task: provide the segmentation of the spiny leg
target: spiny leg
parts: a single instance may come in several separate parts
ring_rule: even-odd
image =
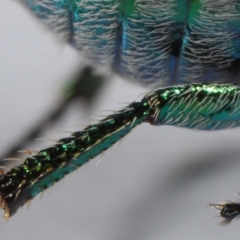
[[[148,104],[143,101],[139,103],[133,103],[115,114],[109,116],[96,124],[90,125],[81,131],[73,133],[72,135],[67,138],[61,138],[57,144],[46,149],[41,150],[35,155],[26,159],[23,164],[12,169],[8,172],[0,176],[0,205],[5,211],[5,218],[9,218],[11,216],[17,211],[19,207],[23,205],[28,201],[32,199],[39,193],[50,187],[56,182],[62,179],[66,174],[70,173],[107,149],[124,136],[137,125],[145,120],[148,114]]]
[[[19,207],[23,205],[33,198],[39,193],[48,188],[68,174],[84,164],[110,147],[128,133],[140,123],[147,122],[153,125],[171,125],[193,129],[206,130],[216,130],[236,127],[240,125],[240,86],[229,84],[191,84],[187,85],[177,86],[159,89],[148,94],[139,102],[135,102],[95,124],[90,125],[81,131],[74,133],[67,138],[60,139],[57,144],[46,149],[41,150],[35,155],[26,159],[23,164],[11,169],[10,171],[0,176],[0,207],[5,210],[5,218],[7,219],[17,211]]]

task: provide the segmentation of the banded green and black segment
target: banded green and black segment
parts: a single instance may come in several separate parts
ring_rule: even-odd
[[[96,124],[90,125],[81,131],[80,132],[76,132],[67,138],[60,139],[59,143],[46,149],[39,151],[37,155],[27,158],[22,165],[15,167],[5,174],[0,176],[0,205],[5,211],[5,218],[9,218],[11,216],[17,211],[19,207],[23,205],[28,201],[32,199],[39,193],[50,187],[56,182],[60,180],[67,174],[73,171],[104,151],[118,141],[141,122],[145,121],[149,114],[149,107],[147,102],[144,99],[142,102],[130,104],[128,107],[123,109],[115,114],[109,116]]]
[[[140,123],[147,122],[153,125],[168,125],[205,130],[216,130],[236,127],[240,125],[240,86],[229,84],[190,84],[165,88],[154,91],[148,94],[139,102],[135,102],[114,114],[107,117],[96,124],[90,125],[81,131],[73,133],[70,137],[61,139],[57,144],[46,149],[40,150],[37,155],[27,158],[23,164],[11,169],[10,171],[0,176],[0,207],[5,210],[5,218],[9,218],[23,205],[33,198],[39,193],[48,188],[68,174],[84,164],[110,147],[128,133]]]
[[[19,0],[54,32],[60,35],[75,48],[85,54],[86,58],[90,59],[96,64],[104,65],[118,73],[143,84],[155,87],[186,83],[239,83],[240,55],[240,1],[234,0],[107,0]]]

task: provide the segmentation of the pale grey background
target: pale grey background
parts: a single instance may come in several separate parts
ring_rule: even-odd
[[[56,185],[51,192],[47,191],[44,195],[33,200],[29,210],[25,207],[6,223],[4,219],[0,219],[0,238],[24,240],[38,239],[105,240],[146,240],[169,239],[180,240],[239,239],[240,229],[240,220],[227,227],[219,227],[218,211],[205,206],[211,202],[219,202],[223,200],[235,200],[240,190],[240,133],[239,129],[211,133],[186,130],[172,127],[154,127],[144,124],[136,129],[126,138],[112,149],[69,176],[62,182]],[[57,100],[58,93],[68,76],[82,65],[78,53],[71,48],[62,44],[39,24],[19,3],[7,0],[1,0],[0,20],[0,151],[3,151],[23,134],[39,119],[52,109]],[[140,93],[146,92],[146,89],[128,83],[117,77],[113,77],[102,97],[96,104],[93,115],[98,116],[103,114],[103,110],[112,110],[121,108],[120,102],[130,102],[138,98]],[[71,125],[85,124],[89,121],[81,112],[81,106],[74,106],[60,124],[46,132],[43,137],[58,138],[62,136],[57,130],[65,130],[74,131],[82,127],[70,128]],[[32,149],[38,149],[42,146],[49,146],[48,142],[38,142]]]

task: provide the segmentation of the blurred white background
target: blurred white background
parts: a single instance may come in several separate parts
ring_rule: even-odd
[[[51,192],[47,191],[41,200],[39,196],[32,201],[30,208],[24,207],[6,223],[4,219],[0,219],[0,239],[36,240],[51,239],[66,240],[155,240],[159,239],[178,240],[239,239],[240,222],[235,222],[226,227],[219,227],[220,218],[214,218],[220,214],[216,210],[206,207],[210,202],[217,203],[223,200],[235,200],[240,190],[240,129],[215,132],[202,132],[170,127],[155,127],[144,124],[137,128],[125,139],[103,155],[95,159],[56,185]],[[52,108],[58,99],[58,94],[68,77],[81,66],[82,59],[74,49],[61,43],[29,14],[19,3],[7,0],[1,0],[0,20],[0,152],[4,152],[12,143],[16,141]],[[137,100],[140,93],[145,93],[146,89],[128,83],[114,76],[92,112],[94,116],[102,115],[104,110],[117,110],[124,106],[117,103]],[[81,111],[81,106],[73,106],[58,125],[46,132],[42,137],[56,138],[63,137],[57,130],[66,130],[73,131],[81,128],[70,128],[71,125],[85,124],[89,121]],[[39,142],[31,147],[37,150],[50,144],[49,142]]]

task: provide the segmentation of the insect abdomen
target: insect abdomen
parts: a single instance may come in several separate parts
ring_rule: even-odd
[[[77,49],[82,51],[93,62],[107,66],[116,72],[142,83],[153,86],[198,82],[239,82],[240,50],[240,2],[235,0],[224,0],[220,1],[212,0],[75,0],[22,0],[27,6],[53,30],[61,35]]]

